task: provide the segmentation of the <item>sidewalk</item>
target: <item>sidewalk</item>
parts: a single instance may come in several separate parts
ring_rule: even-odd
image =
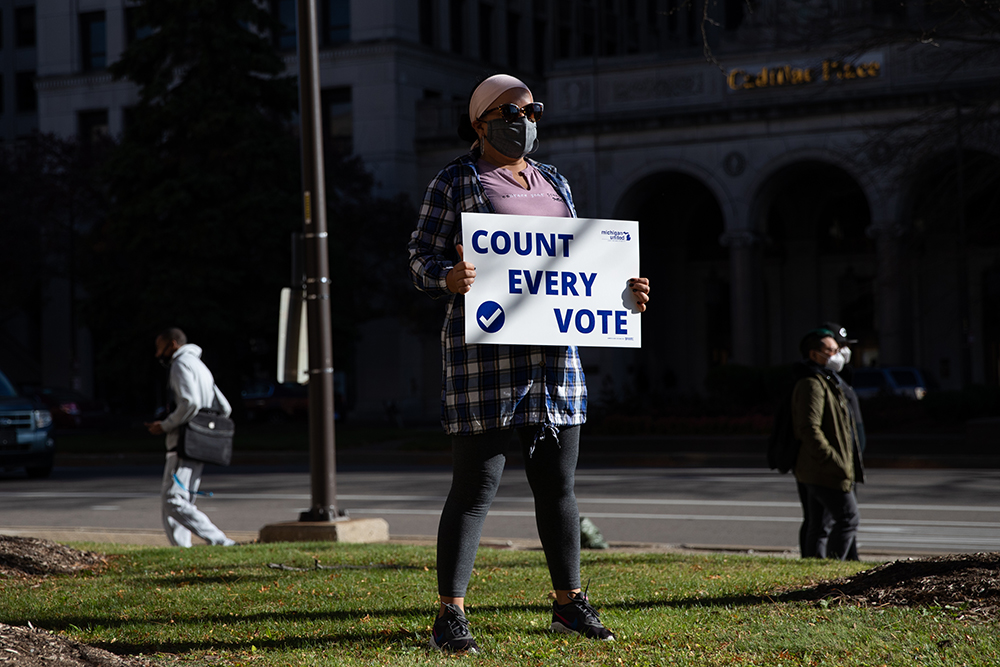
[[[661,467],[665,468],[710,467],[766,468],[767,436],[625,436],[587,435],[581,440],[580,467]],[[981,469],[1000,468],[1000,446],[969,444],[963,435],[941,434],[922,435],[918,434],[894,435],[870,435],[864,458],[867,468],[970,468]],[[337,451],[338,466],[361,467],[451,467],[451,457],[448,451],[411,451],[381,445],[376,447],[341,449]],[[55,464],[63,467],[125,465],[162,466],[164,453],[158,451],[123,454],[70,454],[57,452]],[[308,467],[308,451],[240,451],[237,445],[233,454],[233,466],[276,466]],[[520,453],[513,449],[508,455],[509,465],[522,465]]]

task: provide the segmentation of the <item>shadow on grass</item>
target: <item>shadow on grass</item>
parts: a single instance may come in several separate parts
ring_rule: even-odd
[[[112,642],[95,642],[90,645],[121,655],[168,653],[181,654],[196,651],[248,652],[265,650],[286,651],[306,649],[329,650],[339,648],[349,648],[355,650],[364,645],[382,647],[403,645],[415,649],[431,650],[428,645],[433,612],[421,613],[417,619],[412,618],[412,611],[410,617],[401,617],[399,621],[419,624],[420,630],[408,630],[402,627],[392,629],[375,627],[364,629],[352,626],[345,631],[305,637],[288,637],[277,639],[262,637],[244,640],[221,641],[215,640],[172,642],[131,643],[118,641]],[[514,607],[476,607],[481,615],[490,610],[525,610],[547,612],[550,607],[537,605],[525,605]],[[565,638],[560,634],[553,634],[546,626],[542,628],[525,628],[521,634],[543,637]],[[356,616],[354,620],[362,624],[371,623],[376,626],[378,621],[372,621],[373,615]],[[480,618],[479,629],[489,635],[488,625]]]
[[[51,630],[66,630],[72,628],[116,628],[142,624],[155,625],[189,626],[205,624],[220,625],[224,623],[234,625],[278,624],[292,621],[305,622],[356,622],[363,623],[383,618],[409,619],[430,624],[433,611],[432,605],[425,608],[392,608],[336,611],[306,611],[288,610],[235,615],[226,614],[204,615],[184,617],[177,614],[163,614],[138,618],[104,618],[97,616],[63,616],[49,620],[40,619],[36,613],[32,618],[12,616],[4,621],[14,625],[27,625],[28,621]],[[594,605],[600,610],[633,611],[646,608],[744,607],[802,601],[802,591],[796,590],[774,595],[729,595],[709,597],[692,597],[614,602]],[[529,612],[543,614],[551,611],[552,607],[547,603],[483,605],[470,605],[468,613],[479,615]]]
[[[426,645],[429,639],[429,632],[426,636],[419,633],[401,630],[391,631],[375,629],[368,631],[357,630],[307,637],[290,637],[282,639],[271,639],[264,637],[245,640],[229,641],[208,640],[202,641],[133,643],[123,642],[96,642],[89,645],[120,655],[128,655],[164,653],[181,654],[197,651],[247,652],[265,650],[286,651],[308,649],[328,650],[340,647],[356,650],[360,644],[394,645],[403,644],[414,646]]]
[[[265,650],[286,651],[305,649],[325,650],[362,644],[384,646],[404,645],[413,648],[424,648],[429,638],[427,631],[433,620],[433,609],[412,607],[355,611],[295,611],[269,612],[236,616],[224,615],[209,615],[184,618],[168,615],[139,619],[104,618],[77,616],[39,622],[37,616],[31,619],[34,624],[53,631],[124,627],[141,625],[182,627],[204,625],[218,628],[224,624],[236,630],[291,622],[348,624],[348,628],[342,631],[310,636],[290,636],[282,638],[257,637],[230,640],[208,637],[201,641],[129,642],[95,642],[91,645],[122,655],[168,653],[181,654],[198,651],[248,652]],[[774,595],[731,595],[669,599],[640,600],[597,605],[599,609],[633,613],[644,608],[680,608],[745,607],[799,601],[801,592],[797,590]],[[478,617],[480,629],[486,630],[491,614],[526,613],[548,614],[552,609],[547,603],[528,604],[476,605],[470,608],[470,614]],[[541,636],[550,634],[546,628],[526,628],[524,633]],[[5,621],[14,625],[27,625],[28,618],[10,618]],[[393,627],[385,627],[385,619],[393,619]]]
[[[788,602],[794,600],[786,594],[778,595],[736,595],[705,597],[687,597],[676,599],[665,599],[643,600],[595,605],[598,609],[613,609],[621,611],[629,611],[644,608],[656,607],[663,608],[696,608],[719,607],[745,607]]]
[[[324,575],[329,572],[358,571],[402,571],[407,570],[424,571],[426,566],[422,565],[405,565],[383,564],[360,565],[344,564],[342,565],[322,565],[318,568],[314,567],[295,567],[287,566],[279,568],[266,567],[263,572],[248,574],[236,573],[232,574],[182,575],[175,575],[159,576],[146,581],[153,581],[156,585],[179,586],[229,585],[250,582],[273,583],[277,575],[285,573],[308,574],[317,574]]]
[[[426,648],[429,637],[428,629],[432,621],[432,610],[416,610],[412,609],[386,609],[370,612],[329,612],[262,614],[235,617],[225,616],[190,619],[144,619],[141,623],[158,624],[202,623],[253,625],[259,623],[289,621],[322,621],[355,623],[359,625],[373,625],[370,629],[351,626],[346,630],[318,635],[278,638],[256,637],[251,639],[227,640],[208,638],[202,641],[177,641],[134,643],[122,642],[96,642],[91,645],[122,655],[167,653],[180,654],[201,651],[245,652],[270,650],[285,651],[309,649],[326,650],[364,646],[407,646],[414,649]],[[741,595],[665,600],[647,600],[600,605],[604,610],[635,611],[648,607],[679,608],[752,606],[791,601],[788,594],[777,596]],[[469,613],[478,617],[480,631],[487,632],[488,615],[495,613],[531,612],[544,615],[552,610],[547,604],[523,604],[519,605],[476,605]],[[122,622],[80,618],[63,620],[52,629],[65,629],[73,625],[79,628],[94,623],[106,626],[131,625],[137,621]],[[552,635],[546,627],[524,629],[525,634],[541,636]],[[380,627],[383,617],[397,620],[395,629]],[[403,625],[416,625],[420,630],[407,630]]]

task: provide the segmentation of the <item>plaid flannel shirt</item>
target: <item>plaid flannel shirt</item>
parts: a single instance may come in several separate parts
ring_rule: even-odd
[[[408,244],[411,279],[417,288],[435,298],[449,299],[441,335],[443,355],[442,424],[449,435],[474,435],[490,429],[535,425],[554,427],[582,424],[586,419],[587,395],[584,375],[576,347],[466,344],[464,334],[464,296],[451,293],[447,288],[446,275],[458,260],[454,246],[461,241],[460,212],[496,213],[480,182],[474,154],[470,153],[455,160],[441,170],[428,186],[421,205],[417,226]],[[567,181],[551,166],[529,160],[564,199],[573,217],[576,213]]]

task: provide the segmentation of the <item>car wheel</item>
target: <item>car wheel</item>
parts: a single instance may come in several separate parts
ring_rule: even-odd
[[[29,478],[37,479],[49,477],[53,469],[53,461],[50,459],[39,465],[26,467],[26,473]]]

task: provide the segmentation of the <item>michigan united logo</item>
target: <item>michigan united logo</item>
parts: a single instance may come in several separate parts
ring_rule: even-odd
[[[626,242],[631,240],[631,236],[629,232],[625,231],[611,230],[602,230],[601,234],[606,240],[616,242]]]

